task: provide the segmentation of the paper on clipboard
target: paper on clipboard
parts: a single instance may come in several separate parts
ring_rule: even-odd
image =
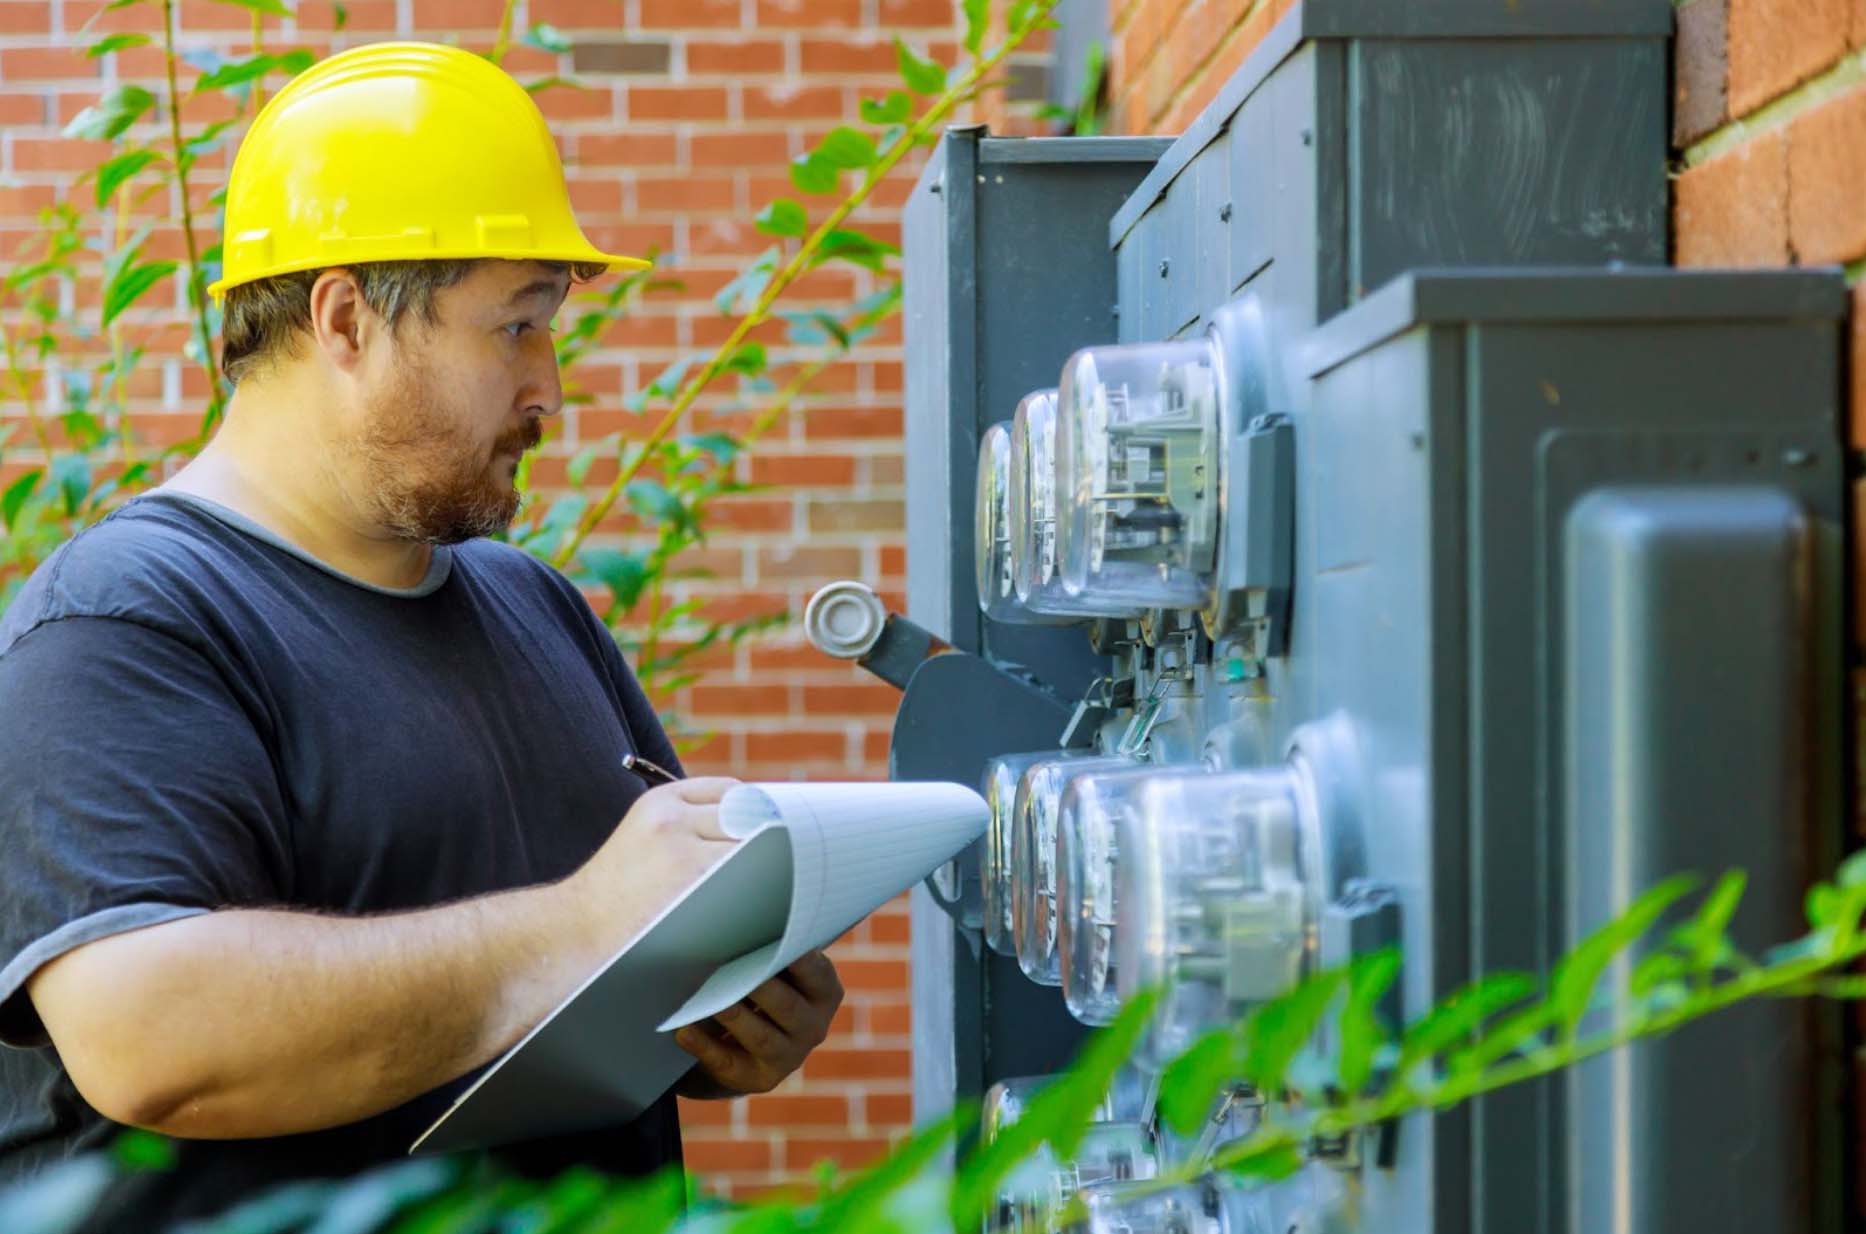
[[[892,897],[907,889],[983,832],[988,807],[972,789],[947,783],[799,784],[739,785],[721,801],[721,827],[741,843],[492,1065],[411,1145],[410,1152],[444,1152],[616,1125],[634,1118],[667,1091],[694,1062],[671,1038],[672,1030],[725,1010],[811,950],[825,946]]]

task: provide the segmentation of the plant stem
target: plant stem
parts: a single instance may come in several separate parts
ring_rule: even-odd
[[[1043,0],[1029,15],[1024,26],[1009,32],[1004,42],[971,65],[959,84],[950,86],[868,170],[860,187],[823,220],[797,250],[789,262],[769,281],[753,308],[742,318],[701,369],[685,383],[669,409],[642,443],[642,451],[623,468],[601,497],[580,518],[573,534],[554,554],[550,563],[562,569],[634,478],[649,453],[676,428],[700,393],[717,377],[753,329],[760,325],[777,297],[808,268],[826,236],[841,225],[911,149],[916,148],[959,103],[973,93],[981,80],[1029,35],[1060,0]]]
[[[177,80],[174,26],[174,0],[162,0],[164,23],[164,44],[170,130],[184,239],[188,258],[187,294],[191,306],[195,311],[202,365],[209,379],[210,403],[199,436],[204,444],[224,408],[224,395],[212,354],[212,338],[208,327],[206,292],[202,281],[185,162],[179,113],[181,102]]]
[[[500,65],[504,56],[509,48],[517,0],[505,0],[500,22],[492,51],[488,56],[494,65]]]

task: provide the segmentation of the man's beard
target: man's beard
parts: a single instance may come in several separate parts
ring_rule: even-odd
[[[435,544],[453,544],[502,532],[510,526],[524,501],[516,489],[500,481],[495,470],[509,465],[504,458],[489,459],[463,430],[468,417],[451,413],[439,386],[424,366],[410,362],[403,369],[403,378],[369,411],[361,436],[352,446],[360,464],[372,521],[401,538]],[[533,448],[542,435],[535,417],[495,442],[492,453]]]

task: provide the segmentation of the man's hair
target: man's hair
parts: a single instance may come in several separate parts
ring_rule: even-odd
[[[223,311],[221,369],[230,384],[236,385],[248,374],[294,352],[299,333],[311,330],[310,292],[324,269],[284,274],[233,287],[226,292]],[[395,331],[411,309],[428,325],[436,322],[435,299],[438,292],[461,281],[482,259],[439,259],[361,263],[347,267],[357,278],[363,301]],[[557,269],[568,269],[572,282],[588,281],[607,269],[600,263],[545,263]]]

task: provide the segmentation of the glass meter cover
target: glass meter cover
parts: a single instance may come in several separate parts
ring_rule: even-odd
[[[1010,481],[1010,432],[1005,424],[994,424],[987,429],[980,443],[975,494],[975,581],[979,606],[987,616],[997,620],[1013,619],[1022,609],[1016,596],[1012,571]]]
[[[1039,984],[1059,985],[1061,980],[1056,938],[1056,828],[1058,807],[1065,787],[1075,777],[1086,773],[1134,768],[1137,761],[1128,757],[1106,756],[1034,762],[1023,774],[1013,818],[1011,861],[1012,883],[1011,903],[1016,957],[1024,974]]]
[[[1001,954],[1014,957],[1016,950],[1013,931],[1012,898],[1012,841],[1013,819],[1020,783],[1026,769],[1039,761],[1077,758],[1061,750],[997,756],[987,762],[981,789],[989,810],[986,833],[982,841],[981,874],[982,932],[988,946]]]
[[[1072,356],[1063,369],[1057,412],[1058,533],[1063,581],[1070,592],[1097,603],[1153,608],[1203,609],[1215,595],[1221,517],[1220,474],[1224,449],[1216,346],[1209,338],[1190,341],[1084,349]]]
[[[1058,1228],[1056,1224],[1077,1191],[1096,1184],[1148,1180],[1159,1173],[1159,1147],[1146,1122],[1136,1119],[1105,1119],[1106,1105],[1087,1129],[1071,1160],[1061,1160],[1046,1142],[1017,1166],[1000,1186],[983,1226],[989,1231],[1046,1233]],[[1025,1114],[1030,1098],[1055,1077],[1008,1080],[993,1086],[984,1099],[982,1142],[989,1144]]]
[[[1146,1188],[1109,1182],[1085,1189],[1082,1197],[1087,1218],[1073,1229],[1086,1234],[1282,1234],[1286,1230],[1310,1228],[1306,1225],[1272,1224],[1268,1214],[1270,1206],[1263,1194],[1215,1176],[1209,1176],[1170,1188]]]
[[[1010,463],[1010,512],[1014,586],[1018,598],[1030,612],[1060,616],[1138,618],[1142,611],[1139,607],[1073,594],[1064,586],[1057,537],[1057,495],[1056,454],[1057,390],[1038,391],[1021,401],[1012,424]]]
[[[1065,788],[1058,806],[1056,876],[1058,966],[1066,1004],[1073,1017],[1090,1024],[1111,1023],[1121,1004],[1116,978],[1115,934],[1117,918],[1118,815],[1145,780],[1160,773],[1156,770],[1126,770],[1075,777]]]
[[[1158,1066],[1185,1050],[1203,1030],[1237,1019],[1249,1006],[1280,995],[1295,985],[1303,970],[1313,918],[1302,800],[1292,770],[1267,768],[1223,773],[1198,772],[1107,778],[1094,797],[1095,808],[1113,816],[1119,857],[1113,891],[1120,908],[1113,938],[1115,979],[1121,996],[1154,985],[1164,990],[1161,1007],[1139,1057],[1143,1065]]]

